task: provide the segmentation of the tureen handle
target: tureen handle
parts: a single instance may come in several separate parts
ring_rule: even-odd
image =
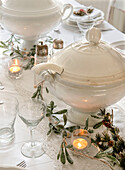
[[[36,65],[32,68],[32,72],[33,70],[36,74],[40,74],[42,71],[46,70],[50,70],[55,72],[59,74],[63,74],[61,73],[65,70],[63,68],[55,64],[47,63],[41,63]]]
[[[68,15],[69,16],[67,16],[64,18],[62,18],[62,21],[64,21],[68,19],[71,15],[73,12],[73,6],[70,4],[64,4],[63,9],[62,15],[63,17],[67,9],[70,9],[70,11]]]

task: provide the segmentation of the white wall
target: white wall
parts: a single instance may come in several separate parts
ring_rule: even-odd
[[[116,0],[115,4],[113,5],[118,9],[123,9],[121,10],[125,11],[125,0]]]

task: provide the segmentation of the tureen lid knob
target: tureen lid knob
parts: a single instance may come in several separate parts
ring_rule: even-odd
[[[89,42],[98,43],[100,41],[101,37],[101,32],[98,28],[92,27],[94,28],[89,29],[86,34],[86,38]]]

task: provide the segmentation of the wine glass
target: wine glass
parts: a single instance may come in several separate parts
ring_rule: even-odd
[[[94,26],[94,21],[95,23],[94,19],[93,19],[89,17],[87,18],[89,19],[83,19],[85,20],[81,19],[77,20],[77,25],[79,29],[83,34],[85,37],[86,32],[91,28]]]
[[[81,19],[77,20],[77,25],[79,29],[80,30],[78,30],[73,33],[73,38],[74,42],[79,41],[85,41],[86,40],[85,37],[87,31],[94,26],[94,20],[89,17],[86,19]]]
[[[27,126],[30,130],[30,132],[31,140],[23,144],[21,151],[23,155],[30,158],[34,158],[39,157],[44,154],[44,151],[42,147],[42,143],[40,141],[34,140],[33,136],[33,132],[34,130],[44,117],[45,112],[46,110],[46,106],[44,102],[40,100],[32,100],[30,99],[26,100],[24,99],[23,101],[19,102],[19,109],[18,114],[21,119]]]

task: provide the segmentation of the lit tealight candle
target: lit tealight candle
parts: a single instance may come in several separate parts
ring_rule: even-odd
[[[12,59],[10,63],[9,64],[9,73],[10,77],[15,78],[19,78],[22,74],[22,68],[20,66],[20,61],[17,59]]]
[[[88,143],[85,139],[79,138],[78,138],[73,141],[73,145],[76,149],[81,150],[87,147]]]
[[[21,68],[18,66],[13,66],[9,68],[10,72],[15,73],[19,72]]]
[[[15,73],[19,72],[21,69],[19,66],[19,60],[17,59],[13,59],[13,62],[9,69],[11,71],[9,72]]]

